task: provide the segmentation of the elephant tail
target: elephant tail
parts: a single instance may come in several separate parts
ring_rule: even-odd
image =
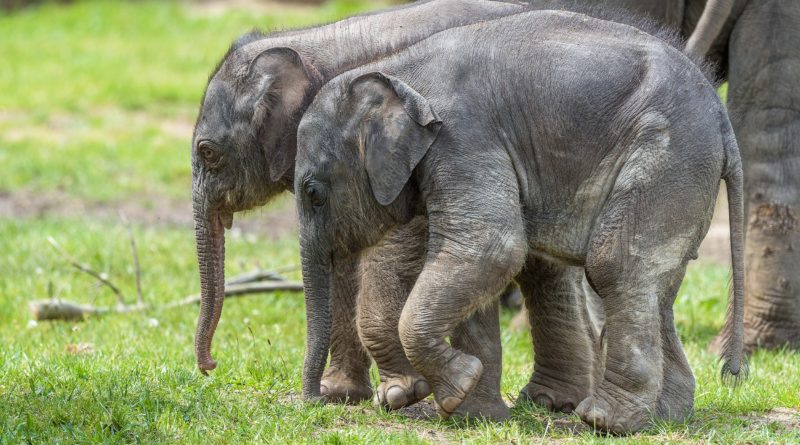
[[[723,381],[729,380],[732,376],[734,387],[741,378],[747,378],[747,364],[745,360],[743,339],[745,274],[744,267],[744,233],[743,172],[741,159],[738,146],[727,113],[722,111],[725,160],[722,177],[725,182],[727,192],[730,230],[730,241],[732,269],[732,281],[729,293],[729,301],[722,338],[721,359],[723,363],[721,374]]]
[[[711,47],[729,18],[733,6],[734,0],[708,0],[697,25],[687,42],[685,52],[701,59],[706,57]]]

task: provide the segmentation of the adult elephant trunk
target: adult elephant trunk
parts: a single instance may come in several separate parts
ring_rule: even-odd
[[[224,261],[225,227],[230,228],[232,221],[232,213],[211,209],[209,203],[201,196],[194,195],[193,204],[197,253],[201,284],[201,307],[195,335],[195,353],[198,367],[203,374],[216,367],[216,363],[213,359],[210,352],[212,339],[221,314],[224,298]]]
[[[326,364],[330,344],[331,332],[331,318],[330,287],[332,272],[330,249],[314,243],[314,237],[301,236],[301,251],[306,313],[307,338],[302,380],[302,396],[306,399],[319,399],[321,378]]]
[[[701,16],[695,29],[687,41],[686,52],[701,58],[706,57],[711,47],[729,18],[733,6],[734,0],[708,0]]]

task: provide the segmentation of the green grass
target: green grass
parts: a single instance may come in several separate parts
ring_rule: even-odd
[[[193,336],[197,312],[195,307],[100,317],[73,323],[31,323],[27,302],[52,296],[82,303],[112,307],[115,297],[67,265],[45,240],[51,235],[71,254],[106,274],[132,298],[134,283],[126,232],[117,222],[92,216],[50,216],[20,219],[5,213],[0,224],[0,443],[194,443],[311,442],[334,443],[424,443],[432,441],[479,443],[522,443],[555,441],[642,443],[682,442],[695,443],[799,443],[800,434],[765,414],[776,408],[792,408],[796,427],[800,396],[800,356],[789,351],[760,352],[751,358],[751,378],[736,390],[723,386],[718,379],[719,363],[705,348],[722,323],[729,270],[713,264],[692,264],[676,304],[676,323],[698,381],[695,417],[683,424],[660,424],[629,438],[604,438],[584,431],[574,435],[563,426],[577,424],[575,416],[553,415],[531,406],[514,407],[512,420],[501,424],[415,419],[400,414],[378,412],[367,403],[355,407],[307,405],[298,400],[305,331],[302,295],[279,293],[228,301],[213,347],[220,366],[210,377],[201,376],[194,368]],[[367,7],[367,3],[337,1],[320,9],[257,12],[238,10],[210,14],[187,4],[160,2],[77,2],[67,6],[50,5],[0,16],[0,49],[5,67],[0,72],[0,210],[3,196],[50,194],[110,206],[144,200],[156,207],[188,202],[190,177],[188,147],[194,116],[209,72],[234,37],[255,26],[269,28],[331,20]],[[199,291],[192,227],[152,227],[134,223],[143,269],[144,301],[157,307]],[[258,268],[275,268],[299,263],[296,236],[273,240],[251,234],[227,237],[228,275]],[[504,392],[512,397],[527,380],[532,367],[529,335],[504,330]],[[287,200],[268,211],[293,211]],[[514,314],[503,313],[504,327]]]
[[[262,441],[348,443],[392,442],[397,443],[422,442],[433,439],[487,443],[574,437],[556,424],[576,420],[573,416],[551,415],[531,406],[515,408],[513,420],[502,424],[411,419],[402,415],[378,412],[366,403],[355,407],[305,405],[297,399],[304,344],[304,309],[300,294],[281,293],[228,301],[215,341],[215,354],[221,366],[208,378],[194,371],[193,336],[197,308],[158,310],[132,315],[109,315],[80,323],[29,323],[28,300],[48,297],[50,285],[56,297],[103,306],[113,305],[116,299],[106,288],[98,288],[90,278],[71,269],[44,239],[52,235],[67,251],[108,275],[132,298],[134,286],[125,231],[116,224],[64,219],[23,220],[0,223],[0,268],[5,273],[0,288],[4,303],[0,308],[0,335],[5,341],[0,353],[0,395],[3,399],[0,421],[0,442],[142,442],[238,442]],[[584,431],[577,436],[580,442],[610,441],[659,443],[665,440],[728,443],[741,441],[797,443],[800,433],[766,421],[761,414],[776,407],[800,407],[800,356],[790,352],[760,352],[751,359],[751,378],[735,390],[720,384],[718,361],[704,349],[721,324],[728,271],[717,265],[692,265],[676,304],[677,324],[698,381],[695,418],[684,424],[660,424],[629,439],[600,438]],[[137,225],[135,229],[141,248],[145,302],[160,306],[198,290],[191,230],[148,229]],[[271,242],[255,237],[229,237],[227,273],[234,274],[258,267],[271,268],[298,263],[298,247],[293,237]],[[503,392],[514,396],[532,371],[529,335],[505,330]],[[87,352],[75,352],[76,345],[90,345]],[[504,326],[513,314],[503,313]]]
[[[36,191],[58,189],[77,197],[100,201],[115,201],[151,195],[188,199],[190,178],[189,149],[192,127],[209,74],[234,38],[256,27],[267,30],[326,22],[368,8],[368,1],[339,0],[317,10],[296,7],[265,12],[241,10],[213,13],[188,3],[156,2],[79,2],[68,7],[52,4],[4,15],[0,11],[0,47],[4,68],[0,72],[0,159],[5,171],[0,177],[0,191],[24,188]]]

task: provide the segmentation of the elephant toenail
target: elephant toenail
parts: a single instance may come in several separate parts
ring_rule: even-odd
[[[563,413],[569,413],[573,412],[575,408],[574,404],[570,402],[565,402],[561,407],[559,411]]]
[[[330,395],[331,392],[327,384],[323,382],[320,386],[320,394],[324,396],[326,396]]]
[[[545,394],[539,394],[534,397],[533,402],[538,405],[545,407],[549,410],[553,410],[553,399]]]
[[[442,400],[440,406],[443,410],[449,414],[454,412],[461,404],[464,400],[454,397],[450,396]]]
[[[388,405],[393,409],[401,408],[407,403],[407,399],[405,390],[399,386],[396,385],[389,388],[386,392],[386,400]]]
[[[431,389],[430,386],[426,380],[418,380],[414,386],[414,394],[416,398],[421,400],[431,393]]]

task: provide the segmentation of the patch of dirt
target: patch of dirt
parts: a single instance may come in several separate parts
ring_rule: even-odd
[[[429,443],[440,444],[446,444],[453,443],[453,439],[445,431],[433,428],[426,425],[397,423],[390,420],[381,420],[374,424],[387,432],[398,432],[413,431],[422,439]],[[413,420],[434,420],[438,419],[435,407],[433,403],[430,399],[426,399],[408,407],[402,408],[394,413],[404,416]],[[349,408],[363,414],[367,414],[375,409],[371,407],[367,408],[360,406],[353,406]],[[339,426],[344,430],[350,426],[346,421],[341,421]]]
[[[68,344],[65,349],[69,355],[88,355],[94,353],[95,351],[94,345],[90,343],[79,343],[77,344]]]
[[[739,417],[750,423],[752,429],[757,429],[766,426],[775,424],[787,430],[800,431],[800,409],[794,408],[787,408],[782,407],[773,409],[761,414],[752,414]]]
[[[145,128],[150,125],[159,128],[161,134],[174,138],[185,140],[188,147],[193,132],[196,115],[188,110],[180,110],[168,117],[154,115],[145,111],[135,111],[123,109],[116,107],[96,107],[84,113],[74,113],[56,112],[50,113],[44,121],[38,121],[32,120],[28,112],[21,110],[0,110],[0,124],[6,127],[2,136],[3,140],[10,142],[18,142],[27,138],[35,137],[56,143],[77,133],[93,131],[112,131],[122,128],[128,130],[132,128]],[[104,120],[104,127],[98,129],[90,120],[99,118]]]
[[[418,420],[429,420],[438,419],[438,416],[436,408],[433,402],[429,399],[425,399],[413,405],[402,408],[396,411],[397,413],[411,419]]]
[[[0,191],[0,218],[32,219],[51,217],[87,218],[93,220],[118,221],[118,212],[122,212],[133,222],[150,227],[184,228],[190,231],[193,227],[192,209],[190,200],[178,200],[155,196],[139,197],[136,201],[102,202],[82,200],[60,191],[37,192],[23,189],[12,192]],[[267,210],[261,209],[235,215],[234,226],[231,232],[232,236],[238,236],[250,234],[259,235],[271,240],[276,240],[295,233],[297,229],[297,217],[291,200],[284,200],[277,204],[270,206]]]
[[[204,0],[186,4],[191,11],[202,15],[214,17],[219,16],[231,10],[242,10],[260,14],[293,12],[300,13],[309,13],[314,10],[315,6],[323,3],[323,0],[308,0],[302,1],[280,2],[268,0]]]

